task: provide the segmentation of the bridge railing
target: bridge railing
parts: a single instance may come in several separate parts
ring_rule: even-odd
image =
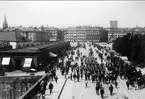
[[[21,96],[20,95],[19,99],[39,99],[37,97],[39,96],[37,96],[40,92],[40,83],[45,80],[48,79],[49,75],[48,73],[46,74],[41,78],[31,87]]]
[[[24,93],[39,80],[42,76],[43,75],[35,75],[31,76],[0,76],[0,99],[17,99]]]

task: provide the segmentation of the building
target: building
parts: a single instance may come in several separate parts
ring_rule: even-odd
[[[86,30],[86,41],[95,42],[99,42],[100,36],[100,27],[87,27]]]
[[[57,37],[58,31],[58,29],[53,27],[44,27],[44,30],[45,32],[48,36],[49,41],[52,42],[58,41]]]
[[[99,42],[108,42],[108,31],[110,30],[103,28],[101,29],[100,30],[100,37]]]
[[[41,37],[40,34],[41,36],[41,31],[39,29],[32,27],[20,27],[22,26],[19,27],[7,28],[2,31],[7,32],[14,32],[18,35],[15,36],[20,36],[20,38],[21,38],[25,41],[41,41],[39,40],[43,38],[39,38]]]
[[[110,28],[117,28],[118,22],[119,21],[114,20],[110,20]]]
[[[86,28],[82,26],[77,26],[79,27],[70,27],[65,29],[64,34],[65,34],[64,39],[66,41],[74,42],[78,42],[82,43],[86,41]]]
[[[29,47],[19,49],[7,50],[0,51],[0,59],[3,61],[0,61],[1,66],[3,66],[5,70],[6,71],[21,70],[28,71],[28,69],[34,68],[39,70],[40,69],[44,69],[45,63],[47,63],[51,64],[51,63],[53,60],[51,58],[56,56],[56,53],[59,57],[61,55],[63,51],[67,49],[69,46],[69,42],[55,42],[47,44],[42,44],[37,46]],[[51,56],[54,55],[55,52],[55,56]],[[43,65],[40,65],[41,64]]]
[[[64,41],[64,34],[65,30],[61,29],[59,29],[57,35],[57,41]]]
[[[123,37],[124,35],[128,35],[127,34],[132,32],[132,29],[126,28],[109,28],[111,29],[107,29],[109,30],[108,35],[108,42],[112,42],[118,38],[119,37]]]
[[[0,41],[3,42],[9,42],[9,44],[13,46],[13,50],[14,49],[18,47],[20,48],[21,47],[31,46],[32,45],[33,47],[33,44],[31,43],[36,42],[47,42],[49,41],[48,34],[47,34],[44,32],[35,27],[14,27],[12,28],[7,28],[2,30],[4,31],[0,31]],[[27,43],[28,42],[30,43]]]
[[[133,34],[138,34],[145,35],[145,26],[144,28],[140,27],[137,27],[132,30],[134,31]]]

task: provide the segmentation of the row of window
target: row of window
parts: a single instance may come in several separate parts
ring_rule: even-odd
[[[67,34],[63,36],[86,36],[83,34],[77,34],[71,35]]]
[[[67,38],[82,38],[80,37],[84,38],[87,36],[64,36]]]
[[[86,32],[71,32],[73,33],[69,32],[64,33],[67,34],[86,34]]]
[[[83,34],[77,33],[79,34],[64,34],[67,35],[73,36],[78,35],[85,35],[87,34]]]
[[[121,37],[125,35],[109,35],[109,37],[112,36],[120,36]]]
[[[89,40],[99,40],[99,38],[94,38],[96,39],[86,39]]]
[[[65,37],[65,39],[86,39],[84,37],[74,38],[69,37]]]
[[[129,34],[126,32],[110,32],[107,34],[113,34],[111,33],[116,34]]]
[[[77,40],[82,39],[83,40],[87,38],[63,38],[66,39],[71,39],[69,40],[73,39],[74,41],[74,39],[76,40],[79,39]]]
[[[75,41],[79,41],[79,42],[83,41],[83,42],[87,40],[71,40],[67,39],[67,40],[64,41],[71,41],[71,42]]]
[[[55,30],[51,31],[53,30],[49,31],[51,30],[47,31],[50,33],[57,33],[59,31],[53,31]]]
[[[50,37],[50,39],[56,39],[56,37]]]

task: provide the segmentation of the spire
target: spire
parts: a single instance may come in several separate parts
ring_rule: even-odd
[[[6,17],[6,13],[5,15],[3,25],[3,29],[8,28],[7,18]]]

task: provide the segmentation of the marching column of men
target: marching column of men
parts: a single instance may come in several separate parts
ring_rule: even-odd
[[[101,96],[102,99],[104,98],[105,89],[103,86],[104,84],[109,85],[108,90],[110,91],[110,95],[113,95],[114,86],[116,89],[118,85],[117,81],[119,76],[121,79],[125,79],[127,80],[126,84],[128,89],[131,89],[128,87],[133,86],[136,84],[138,85],[138,88],[142,88],[144,85],[145,80],[144,79],[140,70],[138,71],[137,72],[136,68],[131,65],[125,63],[118,57],[111,55],[110,53],[106,51],[106,53],[102,51],[102,49],[104,50],[105,49],[97,44],[92,46],[98,49],[94,52],[92,48],[89,49],[89,53],[88,57],[85,56],[80,52],[79,47],[75,47],[77,56],[81,60],[81,64],[79,67],[78,63],[76,63],[72,65],[70,61],[74,61],[73,56],[75,53],[73,50],[67,55],[68,61],[67,60],[64,64],[64,59],[65,57],[62,58],[62,62],[58,64],[57,68],[58,67],[60,68],[62,76],[63,75],[65,75],[66,78],[68,74],[69,74],[69,71],[71,71],[69,76],[72,81],[78,82],[83,79],[85,79],[85,86],[87,89],[88,83],[88,81],[92,80],[92,83],[96,82],[96,86],[94,89],[96,90],[96,94]],[[53,77],[57,83],[57,81],[58,78],[56,76],[55,69],[50,72],[50,77],[53,81]],[[96,58],[94,53],[97,53],[101,61],[101,64],[98,63],[98,59]],[[102,62],[106,60],[106,64]],[[85,47],[83,45],[83,49],[84,48],[86,49],[86,45]],[[107,56],[107,54],[110,54],[110,55]],[[104,60],[104,56],[106,57]],[[91,46],[92,45],[88,46],[91,47]],[[47,69],[46,70],[48,73]],[[49,87],[52,88],[54,87]],[[51,91],[50,94],[52,91],[51,89]]]
[[[79,48],[75,48],[78,50],[76,52],[78,57],[81,59],[81,64],[79,67],[77,63],[76,64],[72,66],[70,64],[71,70],[72,68],[71,72],[72,71],[70,75],[71,80],[78,81],[84,77],[85,81],[85,85],[87,89],[88,82],[86,81],[91,80],[92,80],[92,83],[96,82],[96,94],[101,94],[102,99],[104,97],[105,89],[103,88],[103,84],[109,84],[108,90],[110,91],[110,95],[113,95],[113,92],[114,88],[118,88],[118,80],[117,82],[118,77],[122,79],[123,79],[127,80],[127,84],[128,90],[130,86],[134,86],[136,83],[138,86],[138,88],[142,88],[144,86],[144,82],[142,81],[145,81],[140,70],[138,72],[135,67],[126,63],[118,57],[114,56],[110,54],[110,56],[107,56],[108,53],[103,52],[102,49],[104,49],[104,48],[98,45],[94,45],[94,47],[97,47],[96,53],[98,53],[98,55],[101,60],[101,64],[98,64],[97,60],[98,59],[93,56],[95,56],[93,51],[91,47],[89,50],[89,57],[83,56],[81,52],[80,54]],[[105,59],[106,63],[106,64],[103,63],[103,62]],[[106,59],[103,58],[106,56]]]

